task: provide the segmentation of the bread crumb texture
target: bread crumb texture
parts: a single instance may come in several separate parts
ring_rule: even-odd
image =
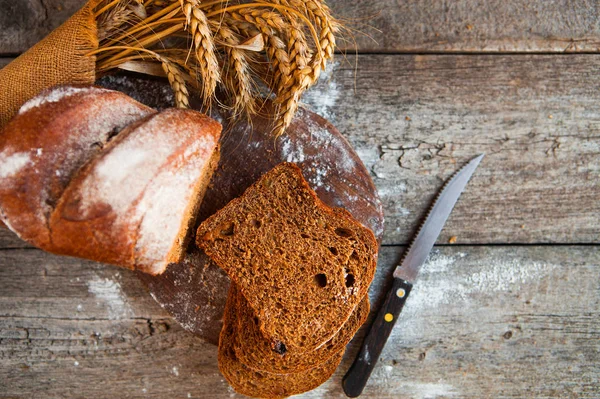
[[[201,224],[196,237],[198,245],[227,273],[238,287],[257,317],[261,333],[275,345],[285,345],[286,349],[296,353],[311,352],[324,345],[337,334],[366,294],[375,272],[378,245],[372,232],[353,219],[349,213],[340,209],[332,209],[323,204],[308,186],[299,168],[291,163],[283,163],[268,172],[239,198],[232,201],[220,211]]]
[[[279,374],[253,370],[242,363],[237,357],[234,347],[236,336],[240,332],[237,326],[238,313],[236,304],[238,292],[233,285],[228,294],[228,303],[224,316],[224,325],[220,336],[218,356],[218,362],[220,370],[226,379],[238,393],[253,397],[277,399],[282,398],[312,390],[328,380],[335,371],[342,360],[344,350],[339,352],[322,364],[306,371],[288,374]]]
[[[363,298],[350,317],[337,334],[313,352],[298,353],[288,349],[283,343],[272,341],[264,337],[260,331],[258,319],[244,297],[238,293],[236,307],[237,315],[237,335],[235,341],[235,353],[239,361],[253,370],[282,374],[302,372],[318,366],[322,364],[344,350],[362,324],[366,321],[370,308],[368,294]]]

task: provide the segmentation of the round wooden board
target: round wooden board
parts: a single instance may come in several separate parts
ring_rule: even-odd
[[[212,116],[221,121],[224,127],[221,139],[221,159],[203,200],[198,219],[199,223],[220,209],[234,198],[238,197],[263,174],[278,164],[285,161],[296,163],[302,170],[305,178],[321,200],[329,206],[346,208],[359,222],[372,229],[380,242],[383,232],[383,209],[375,187],[367,170],[348,142],[335,127],[319,115],[301,108],[284,136],[276,139],[272,134],[272,122],[273,106],[268,102],[251,121],[231,124],[216,113]],[[165,309],[186,329],[213,343],[217,344],[222,322],[222,317],[230,282],[225,273],[220,269],[195,245],[193,236],[185,260],[180,263],[170,265],[162,275],[152,276],[138,272],[139,278],[147,285],[152,296]],[[157,108],[169,107],[172,98],[167,84],[162,81],[131,76],[102,78],[98,83],[106,87],[122,91],[150,106]]]

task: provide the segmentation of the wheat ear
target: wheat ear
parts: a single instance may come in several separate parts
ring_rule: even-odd
[[[127,2],[120,2],[109,11],[102,13],[97,25],[98,27],[97,36],[99,41],[103,40],[117,32],[120,27],[126,23],[129,23],[134,17],[134,11]]]
[[[249,115],[255,113],[255,101],[252,92],[252,82],[249,65],[243,50],[236,48],[240,43],[239,39],[232,30],[223,24],[218,23],[214,23],[212,28],[216,30],[216,35],[224,41],[226,55],[227,69],[225,83],[227,88],[233,99],[233,107],[234,115],[238,115],[244,111]]]
[[[181,6],[187,22],[186,28],[192,37],[196,56],[202,77],[203,83],[203,91],[202,96],[205,104],[209,104],[215,92],[217,84],[220,80],[219,65],[216,53],[213,39],[208,20],[205,13],[200,9],[198,0],[180,0]]]
[[[286,24],[281,15],[273,11],[262,9],[245,8],[231,12],[230,14],[233,19],[247,22],[255,26],[258,31],[263,34],[265,41],[265,49],[270,62],[273,75],[271,83],[272,89],[278,93],[282,91],[288,84],[291,74],[290,62],[285,43],[275,32],[284,30]]]
[[[189,94],[182,71],[171,61],[167,58],[157,54],[156,57],[160,62],[169,82],[174,94],[176,107],[181,108],[189,108]]]

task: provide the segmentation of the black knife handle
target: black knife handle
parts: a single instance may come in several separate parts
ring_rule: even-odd
[[[344,377],[342,382],[342,386],[344,391],[348,397],[358,397],[362,392],[367,383],[371,373],[375,366],[386,342],[412,288],[412,284],[404,280],[398,278],[394,278],[393,285],[387,296],[362,344],[360,352]]]

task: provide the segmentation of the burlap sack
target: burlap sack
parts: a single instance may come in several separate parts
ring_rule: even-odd
[[[90,0],[85,6],[62,25],[26,52],[0,70],[0,85],[1,89],[0,104],[0,129],[17,113],[23,103],[47,88],[61,84],[92,84],[95,79],[95,56],[87,56],[86,54],[98,48],[97,29],[94,13],[94,8],[100,0]]]

